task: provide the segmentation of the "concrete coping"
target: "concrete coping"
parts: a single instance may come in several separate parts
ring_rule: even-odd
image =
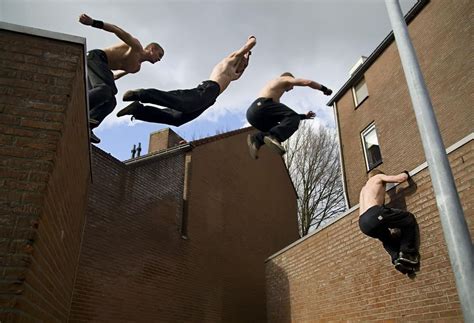
[[[275,253],[267,258],[264,262],[267,262],[306,240],[315,235],[324,229],[335,223],[346,216],[350,214],[359,208],[359,203],[348,210],[339,215],[325,225],[312,232],[305,236],[297,240],[286,247]],[[446,149],[446,153],[449,154],[454,151],[458,149],[473,140],[474,140],[474,131],[468,135]],[[424,162],[409,172],[410,176],[414,176],[428,167],[427,162]],[[386,191],[388,191],[400,184],[394,184],[392,185],[387,185]]]
[[[4,22],[0,20],[0,29],[26,34],[47,38],[53,39],[75,43],[86,45],[86,38],[67,34],[41,29],[19,25]]]

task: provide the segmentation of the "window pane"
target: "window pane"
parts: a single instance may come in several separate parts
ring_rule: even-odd
[[[376,131],[373,125],[368,128],[368,130],[363,132],[363,136],[365,153],[367,165],[369,170],[373,168],[382,162],[382,158],[380,148],[377,137]]]
[[[356,105],[357,105],[363,101],[368,95],[368,90],[365,81],[365,79],[360,79],[362,80],[358,82],[354,88],[355,93],[356,97]]]

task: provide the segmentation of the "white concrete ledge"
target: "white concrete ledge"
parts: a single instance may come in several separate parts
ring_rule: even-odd
[[[350,209],[344,212],[325,225],[312,232],[305,236],[297,240],[291,244],[272,255],[265,260],[265,263],[272,259],[280,255],[293,247],[297,245],[331,225],[335,223],[346,216],[354,211],[359,208],[359,203]],[[445,150],[448,155],[471,141],[474,139],[474,131]],[[426,161],[411,171],[409,171],[410,176],[414,176],[428,167],[428,166]],[[387,191],[397,186],[398,184],[395,185],[387,186]]]
[[[86,38],[67,34],[46,30],[30,27],[8,23],[0,21],[0,29],[26,34],[42,37],[64,41],[81,44],[86,45]]]

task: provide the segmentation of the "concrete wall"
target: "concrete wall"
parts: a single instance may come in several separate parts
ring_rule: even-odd
[[[337,103],[337,108],[346,182],[350,206],[357,205],[359,192],[366,180],[366,169],[360,133],[371,123],[375,121],[383,162],[379,167],[387,173],[398,173],[405,169],[412,169],[424,161],[424,154],[404,75],[395,43],[392,43],[365,73],[364,77],[368,88],[369,96],[356,110],[351,90],[347,91]],[[474,2],[467,0],[451,1],[431,0],[408,26],[431,97],[445,146],[448,147],[473,131],[474,113],[472,113],[472,99],[473,79],[470,74],[474,67],[474,61],[466,58],[471,57],[471,34],[466,26],[471,24],[470,14],[474,9]]]
[[[89,147],[86,114],[84,55],[84,40],[66,36],[30,29],[20,28],[24,33],[11,32],[17,28],[13,25],[0,24],[0,35],[0,246],[0,321],[5,322],[63,322],[68,319],[85,215],[87,188],[90,181]]]
[[[266,264],[267,294],[267,307],[269,315],[269,322],[310,322],[352,320],[350,321],[417,322],[423,321],[438,322],[462,322],[462,314],[435,201],[428,169],[425,168],[413,177],[417,185],[417,189],[407,188],[406,183],[396,188],[400,191],[391,202],[389,206],[405,207],[416,216],[420,228],[421,246],[421,270],[413,281],[395,270],[388,255],[378,240],[367,237],[360,232],[358,225],[358,208],[320,231],[302,240],[271,258]],[[474,142],[471,135],[471,141],[448,155],[455,177],[457,187],[471,234],[474,235]]]

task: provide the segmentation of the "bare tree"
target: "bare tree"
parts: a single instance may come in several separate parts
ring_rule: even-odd
[[[316,229],[345,210],[338,152],[338,147],[335,133],[329,129],[321,126],[316,130],[307,122],[302,122],[299,129],[285,144],[286,154],[284,158],[298,195],[298,219],[300,236],[305,236],[312,230]]]

